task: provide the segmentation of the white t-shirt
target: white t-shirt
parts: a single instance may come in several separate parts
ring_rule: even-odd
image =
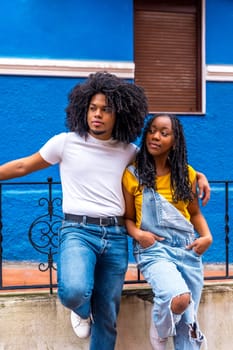
[[[59,134],[51,138],[40,150],[40,154],[44,160],[51,164],[59,163],[63,197],[63,212],[65,213],[95,217],[106,216],[123,216],[125,208],[121,182],[123,173],[127,165],[134,160],[137,148],[134,144],[126,144],[112,139],[104,141],[95,138],[89,135],[86,139],[73,132]]]

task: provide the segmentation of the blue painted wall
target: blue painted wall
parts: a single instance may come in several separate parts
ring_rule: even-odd
[[[229,0],[206,0],[206,60],[207,64],[233,64],[233,47],[232,43],[233,31],[233,1]]]
[[[68,94],[74,85],[79,81],[78,79],[64,78],[22,77],[6,76],[0,76],[0,120],[1,124],[0,133],[0,139],[5,141],[0,144],[1,162],[28,155],[37,151],[49,138],[55,134],[65,130],[65,110],[68,100]],[[56,180],[58,180],[56,173],[51,167],[49,170],[42,171],[38,173],[30,175],[24,178],[26,180],[42,181],[50,175]]]
[[[217,180],[228,179],[233,179],[232,145],[233,115],[232,116],[233,106],[233,83],[207,82],[206,99],[207,104],[206,109],[207,111],[205,115],[199,117],[195,116],[181,117],[182,122],[184,126],[186,134],[189,153],[189,161],[196,168],[203,169],[208,177],[210,179]]]
[[[91,0],[71,0],[67,1],[61,0],[56,1],[40,0],[14,0],[8,1],[0,0],[0,56],[10,57],[78,59],[119,60],[133,60],[133,28],[132,24],[133,14],[132,8],[133,4],[132,0],[120,0],[116,1],[112,0],[103,0],[99,1]]]
[[[118,0],[118,2],[106,0],[99,2],[88,0],[84,3],[76,0],[49,2],[45,0],[14,0],[7,2],[0,0],[0,57],[16,57],[109,60],[133,61],[133,1]],[[54,134],[65,130],[64,120],[68,94],[72,87],[80,80],[71,78],[0,76],[0,145],[1,163],[36,152],[43,143]],[[182,116],[181,119],[185,129],[189,153],[189,162],[196,168],[203,171],[210,180],[233,179],[232,144],[233,116],[233,82],[206,82],[206,114],[202,116]],[[233,64],[233,47],[232,43],[233,25],[233,2],[229,0],[206,0],[206,64]],[[31,249],[27,239],[28,222],[31,223],[36,216],[30,207],[36,203],[33,192],[27,197],[26,191],[24,196],[17,199],[21,204],[13,202],[7,194],[4,200],[4,215],[9,215],[9,227],[5,226],[7,236],[4,241],[4,258],[11,260],[38,258],[31,255]],[[203,209],[214,235],[215,242],[204,258],[208,261],[219,261],[223,259],[224,245],[224,197],[222,189],[213,186],[211,199],[207,207]],[[17,181],[45,181],[51,175],[55,180],[59,180],[58,168],[54,167],[30,175]],[[232,247],[231,243],[231,260],[233,260]],[[15,218],[20,216],[20,222]],[[17,212],[21,208],[23,212]],[[230,194],[232,200],[232,190]]]

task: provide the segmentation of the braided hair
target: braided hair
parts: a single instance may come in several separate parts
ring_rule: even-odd
[[[151,127],[151,125],[155,118],[165,116],[170,118],[174,135],[175,143],[174,147],[170,151],[168,158],[171,171],[171,186],[172,198],[175,203],[180,200],[187,201],[193,201],[192,185],[189,179],[187,156],[187,148],[182,125],[176,116],[172,114],[156,114],[149,119],[144,129],[141,141],[141,146],[136,158],[136,174],[139,179],[139,186],[145,186],[149,188],[156,188],[156,165],[153,156],[148,151],[146,145],[146,138],[148,131]]]
[[[70,131],[78,132],[80,136],[87,136],[89,128],[87,122],[87,113],[90,102],[93,96],[99,93],[101,93],[105,95],[108,105],[113,109],[116,115],[116,120],[112,135],[113,139],[127,143],[134,141],[141,133],[144,124],[144,120],[147,114],[147,100],[143,88],[131,83],[129,83],[108,72],[98,72],[94,74],[90,74],[87,80],[82,84],[76,85],[70,93],[68,99],[69,99],[69,103],[66,109],[66,125]]]

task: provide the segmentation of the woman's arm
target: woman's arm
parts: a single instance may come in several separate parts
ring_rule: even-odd
[[[135,209],[134,196],[129,193],[125,188],[123,185],[123,192],[125,200],[125,216],[124,214],[126,226],[129,235],[139,242],[140,245],[144,248],[146,248],[154,244],[154,242],[159,240],[159,241],[164,239],[148,231],[144,231],[136,227],[136,213]]]
[[[196,253],[201,254],[203,254],[208,248],[211,245],[212,241],[212,236],[206,220],[201,212],[196,191],[196,181],[194,181],[193,186],[194,199],[190,203],[188,207],[188,210],[190,214],[190,220],[198,234],[201,236],[195,240],[192,244],[187,247],[189,249],[194,249]]]
[[[42,158],[39,152],[36,153],[31,155],[27,157],[14,160],[6,163],[0,166],[0,180],[6,180],[18,177],[21,177],[38,170],[40,170],[50,166],[51,165]]]

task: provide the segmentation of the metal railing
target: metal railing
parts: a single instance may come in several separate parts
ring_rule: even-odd
[[[48,178],[46,182],[0,182],[0,290],[41,289],[48,288],[52,295],[54,288],[57,288],[56,277],[54,277],[54,271],[56,271],[56,259],[58,244],[58,230],[63,216],[61,208],[62,204],[61,189],[59,193],[60,182],[53,182],[52,178]],[[16,220],[17,225],[13,223],[14,227],[21,224],[25,212],[24,207],[26,200],[23,199],[23,204],[15,204],[12,209],[11,204],[16,198],[24,198],[21,192],[21,187],[28,188],[24,193],[37,192],[37,197],[34,201],[33,207],[31,207],[31,196],[30,199],[30,205],[25,219],[26,221],[27,241],[30,245],[27,250],[37,251],[38,255],[43,261],[37,265],[38,269],[41,273],[48,272],[48,283],[38,284],[5,285],[3,276],[4,266],[4,261],[9,259],[5,256],[3,244],[5,237],[5,227],[9,221]],[[230,254],[229,250],[230,238],[230,233],[229,192],[229,186],[233,184],[233,181],[221,180],[223,181],[210,181],[211,186],[219,185],[222,186],[223,198],[223,202],[221,206],[223,221],[224,219],[224,241],[225,257],[223,265],[224,273],[205,276],[205,280],[214,280],[233,279],[233,276],[230,272]],[[125,280],[125,284],[131,284],[146,283],[141,277],[139,270],[137,269],[136,278]],[[38,216],[31,222],[31,218],[36,214],[38,209]],[[25,256],[21,256],[21,261],[24,261]],[[11,201],[8,200],[10,195]],[[19,210],[23,211],[23,215]],[[33,216],[31,215],[33,210]]]

